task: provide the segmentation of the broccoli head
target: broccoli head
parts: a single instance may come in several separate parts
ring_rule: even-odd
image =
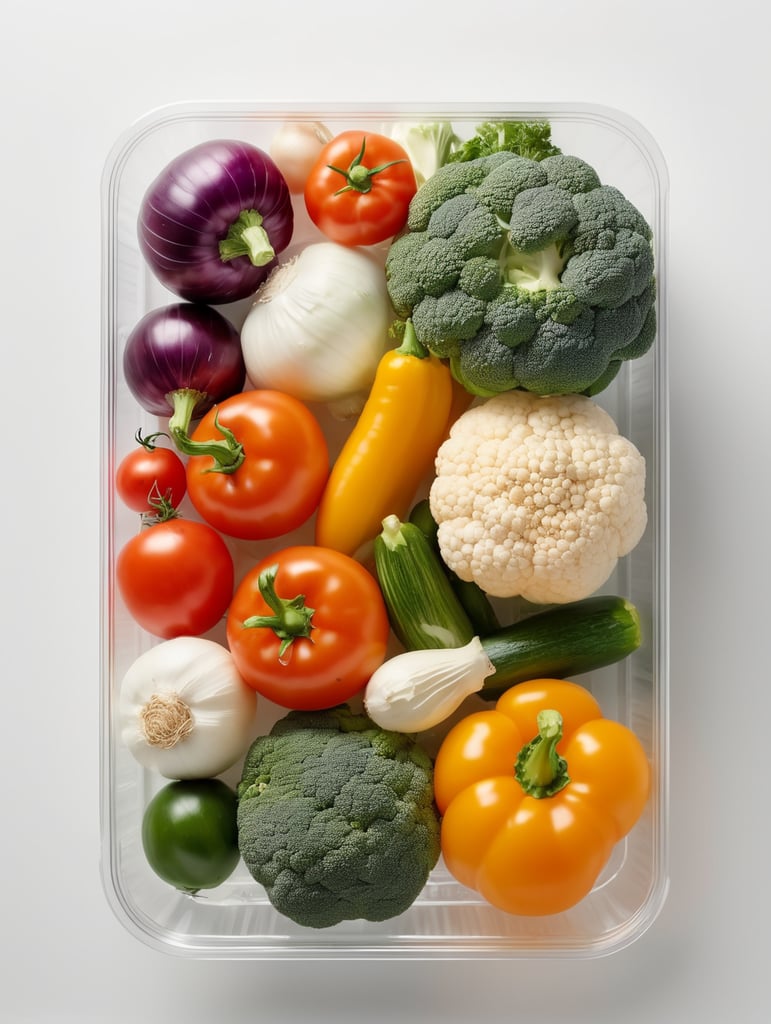
[[[412,737],[380,729],[367,717],[342,706],[318,712],[290,712],[275,724],[269,734],[257,738],[248,751],[237,790],[239,849],[248,869],[278,911],[304,927],[326,928],[345,920],[382,921],[404,912],[416,900],[439,856],[439,819],[433,796],[433,768],[431,760]]]
[[[653,343],[656,332],[654,260],[651,229],[641,213],[616,188],[602,184],[595,170],[585,161],[552,148],[535,158],[508,151],[488,151],[483,155],[443,165],[419,189],[412,202],[405,231],[392,242],[386,261],[387,288],[398,316],[412,318],[418,340],[437,356],[449,359],[454,376],[472,393],[487,396],[517,388],[540,394],[597,393],[609,384],[625,360],[642,356]]]

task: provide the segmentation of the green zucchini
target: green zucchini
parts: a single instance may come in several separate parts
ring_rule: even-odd
[[[437,540],[437,525],[431,514],[428,499],[423,499],[415,505],[410,513],[409,520],[421,530],[439,557],[439,563],[449,581],[451,586],[477,634],[482,635],[498,629],[501,624],[489,599],[483,590],[473,581],[462,580],[442,561]]]
[[[475,636],[475,630],[442,569],[439,556],[421,530],[415,525],[392,515],[384,519],[381,533],[374,539],[375,568],[393,631],[407,650],[463,647]]]
[[[631,602],[620,596],[597,595],[574,602],[550,608],[481,638],[482,645],[495,670],[485,681],[479,696],[487,700],[496,700],[514,684],[536,678],[565,678],[598,669],[622,660],[639,647],[641,642],[641,628],[638,610]]]

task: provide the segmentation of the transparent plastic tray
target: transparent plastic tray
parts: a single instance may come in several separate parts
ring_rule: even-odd
[[[637,939],[655,920],[667,892],[668,718],[668,488],[666,263],[668,182],[665,164],[657,144],[640,124],[615,109],[575,104],[535,104],[352,106],[290,104],[269,108],[260,103],[177,104],[146,115],[118,140],[107,160],[103,174],[102,463],[101,552],[102,613],[100,682],[102,871],[108,901],[126,928],[150,946],[187,957],[276,959],[581,958],[610,954]],[[140,427],[147,433],[164,425],[140,409],[121,378],[122,349],[129,331],[147,311],[178,299],[159,284],[139,254],[136,217],[144,190],[166,163],[193,144],[217,137],[240,138],[268,150],[272,135],[284,120],[320,120],[333,132],[352,127],[385,131],[396,121],[451,120],[459,136],[469,137],[481,121],[513,118],[548,118],[556,145],[592,163],[603,181],[618,186],[649,220],[654,232],[658,287],[658,337],[646,357],[626,364],[612,385],[596,398],[647,459],[648,530],[632,554],[623,559],[603,590],[628,596],[642,613],[643,645],[621,664],[575,678],[595,692],[605,714],[629,725],[643,741],[653,769],[653,791],[642,819],[617,849],[591,894],[567,913],[539,918],[522,918],[501,913],[453,879],[440,861],[418,899],[406,913],[384,923],[348,922],[326,929],[306,929],[278,914],[241,863],[227,883],[194,897],[177,892],[154,875],[145,861],[140,838],[141,817],[148,800],[166,780],[141,768],[121,744],[116,729],[117,690],[129,663],[157,641],[137,626],[123,607],[114,582],[115,559],[120,548],[137,529],[137,517],[114,498],[114,471]],[[318,237],[295,196],[296,227],[291,249]],[[238,573],[266,549],[264,544],[232,543]],[[260,699],[255,734],[266,731],[285,712]],[[239,326],[250,305],[247,300],[218,308]],[[320,412],[333,452],[341,440],[340,425]],[[239,763],[222,777],[234,786],[240,775]],[[284,540],[310,539],[307,529]],[[222,629],[206,635],[224,641]]]

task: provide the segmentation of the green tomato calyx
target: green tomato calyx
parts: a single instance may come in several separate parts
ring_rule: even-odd
[[[360,193],[367,193],[371,191],[373,177],[389,167],[404,162],[402,158],[381,164],[373,168],[366,167],[362,162],[365,154],[366,136],[362,140],[362,144],[359,152],[346,170],[330,164],[328,168],[344,177],[347,183],[333,194],[336,196],[351,191],[356,191]]]
[[[261,595],[273,612],[273,615],[259,615],[251,616],[243,622],[243,628],[270,628],[281,641],[278,658],[281,663],[285,663],[292,644],[299,638],[306,638],[311,640],[312,620],[315,610],[306,605],[305,595],[300,594],[290,599],[282,598],[276,593],[275,584],[279,566],[276,564],[262,571],[258,579],[258,585]]]

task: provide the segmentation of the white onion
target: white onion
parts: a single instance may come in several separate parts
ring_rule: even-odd
[[[305,183],[324,146],[331,140],[332,134],[326,126],[320,122],[286,122],[278,130],[272,140],[270,148],[270,155],[284,177],[291,192],[297,194],[304,191]]]
[[[256,692],[244,682],[237,670],[230,651],[216,642],[200,637],[178,637],[160,643],[139,656],[128,669],[121,683],[118,705],[119,726],[122,741],[139,763],[168,778],[177,780],[214,777],[233,765],[244,752],[250,741],[257,700]]]
[[[305,247],[295,258],[277,267],[256,293],[254,304],[246,317],[241,332],[241,344],[248,377],[255,387],[284,391],[302,401],[337,405],[348,416],[359,414],[372,384],[379,361],[389,346],[388,329],[393,318],[383,265],[374,255],[332,242],[317,242]]]

